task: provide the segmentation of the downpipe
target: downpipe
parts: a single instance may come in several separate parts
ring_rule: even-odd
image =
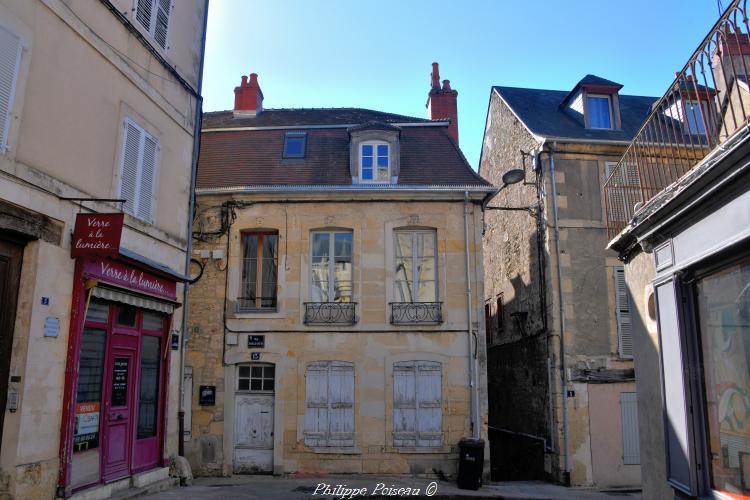
[[[465,272],[467,299],[467,336],[468,358],[469,383],[470,395],[470,420],[471,434],[473,438],[480,438],[478,417],[479,413],[478,409],[478,405],[476,359],[477,353],[474,346],[478,342],[474,339],[475,335],[473,327],[473,317],[472,310],[473,306],[470,265],[469,238],[469,226],[468,222],[469,210],[469,193],[465,190],[463,215],[464,223]]]

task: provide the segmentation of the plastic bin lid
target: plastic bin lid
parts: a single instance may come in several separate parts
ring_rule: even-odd
[[[467,447],[484,448],[485,444],[484,440],[480,438],[468,438],[464,437],[458,442],[459,446]]]

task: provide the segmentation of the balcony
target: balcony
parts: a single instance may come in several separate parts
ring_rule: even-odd
[[[331,325],[335,326],[344,325],[352,325],[356,323],[356,317],[355,312],[356,306],[356,302],[304,302],[305,311],[304,322],[307,325]]]
[[[609,240],[615,238],[628,224],[638,210],[658,193],[671,185],[719,147],[745,128],[750,116],[750,43],[746,5],[747,0],[735,0],[722,16],[665,93],[653,106],[651,112],[622,157],[605,182],[604,199]]]
[[[442,315],[442,302],[391,302],[391,324],[400,325],[439,324],[443,322]]]

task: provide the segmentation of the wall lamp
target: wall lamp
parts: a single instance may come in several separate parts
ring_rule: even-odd
[[[514,168],[506,171],[501,177],[503,184],[498,191],[498,193],[506,187],[510,185],[521,183],[524,185],[536,185],[536,182],[526,182],[526,170],[525,157],[533,157],[533,155],[522,150],[520,150],[522,158],[522,168]],[[536,207],[503,207],[487,206],[486,210],[517,211],[524,211],[529,213],[533,217],[537,216]]]

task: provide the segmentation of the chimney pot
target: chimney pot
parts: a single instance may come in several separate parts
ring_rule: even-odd
[[[437,62],[433,62],[432,64],[431,83],[431,87],[434,89],[438,89],[440,88],[439,79],[439,65]]]
[[[248,77],[243,75],[241,78],[241,86],[243,87],[247,86],[247,83]]]
[[[443,85],[442,90],[447,91],[451,91],[450,82],[450,80],[446,80],[448,79],[444,80],[443,81]]]
[[[258,83],[257,74],[251,72],[248,83],[248,77],[243,75],[241,79],[241,85],[234,89],[235,96],[234,113],[234,117],[253,117],[259,115],[262,111],[263,94]]]
[[[259,76],[255,73],[251,73],[250,76],[250,85],[253,86],[258,86],[258,82],[257,77]]]

